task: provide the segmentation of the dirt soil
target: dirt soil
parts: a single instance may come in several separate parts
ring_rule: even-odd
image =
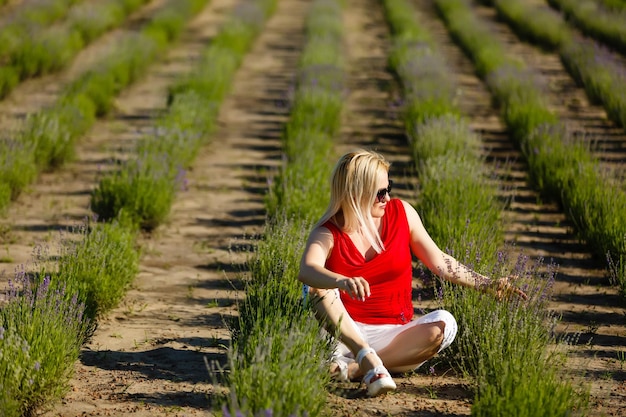
[[[179,195],[167,224],[141,239],[143,250],[140,273],[121,305],[100,321],[93,337],[84,347],[67,396],[38,414],[45,416],[211,416],[214,397],[219,390],[205,364],[224,364],[230,336],[223,318],[236,313],[236,300],[242,296],[238,272],[254,245],[253,237],[264,225],[263,198],[268,178],[281,161],[280,131],[289,113],[286,105],[303,42],[304,19],[310,0],[283,0],[236,75],[233,91],[224,104],[219,119],[220,127],[189,173],[187,189]],[[568,368],[592,389],[592,416],[626,416],[626,309],[615,288],[610,286],[601,267],[577,239],[560,208],[538,197],[526,184],[526,170],[523,159],[511,144],[484,85],[476,76],[469,61],[449,37],[429,0],[416,2],[422,22],[434,33],[459,88],[459,104],[473,127],[492,149],[493,158],[516,160],[511,182],[515,187],[515,200],[507,214],[507,239],[530,257],[542,257],[559,265],[552,308],[563,316],[558,332],[577,337]],[[58,172],[46,174],[14,203],[0,225],[3,250],[2,281],[10,279],[15,268],[30,261],[35,245],[55,245],[59,230],[79,224],[88,215],[89,193],[95,187],[99,168],[150,130],[155,119],[165,110],[167,86],[190,69],[237,0],[212,0],[164,60],[118,98],[114,114],[98,122],[79,147],[77,160]],[[337,153],[359,146],[375,147],[393,161],[391,174],[399,188],[397,196],[412,199],[416,183],[403,129],[396,116],[397,84],[385,65],[390,43],[381,8],[375,0],[346,0],[345,26],[348,81],[344,126],[337,144]],[[470,416],[472,398],[466,382],[442,368],[433,376],[421,372],[397,378],[398,390],[381,398],[367,399],[358,383],[339,386],[329,391],[329,408],[336,416]],[[486,8],[477,8],[512,50],[549,81],[549,98],[574,128],[593,127],[595,132],[610,135],[623,163],[626,135],[607,121],[602,109],[589,103],[583,92],[570,81],[557,57],[522,43]],[[15,119],[51,101],[63,85],[118,38],[119,30],[90,46],[65,73],[26,83],[0,104],[1,126],[15,129]],[[154,9],[155,2],[138,12],[137,20]]]

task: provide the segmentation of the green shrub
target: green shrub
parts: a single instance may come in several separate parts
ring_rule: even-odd
[[[23,40],[19,48],[12,53],[10,59],[10,65],[20,69],[20,79],[28,78],[60,70],[66,66],[70,61],[84,46],[83,40],[78,32],[69,32],[63,28],[53,27],[42,36]]]
[[[105,221],[114,219],[121,215],[126,215],[142,229],[148,231],[152,230],[164,221],[168,215],[181,179],[172,169],[168,160],[168,156],[163,154],[145,154],[134,160],[128,161],[123,167],[112,174],[103,176],[91,196],[91,209],[101,219]]]
[[[138,271],[139,253],[137,249],[135,239],[136,235],[132,224],[125,224],[122,218],[122,222],[100,223],[93,222],[74,228],[62,241],[61,252],[58,262],[58,271],[53,275],[53,279],[64,283],[70,291],[79,294],[79,300],[85,304],[87,317],[94,319],[99,317],[118,305]]]
[[[515,282],[530,296],[528,301],[513,300],[499,302],[489,295],[469,289],[444,284],[443,307],[449,310],[457,319],[459,326],[459,333],[447,356],[465,373],[476,376],[475,399],[472,408],[472,416],[569,416],[574,412],[584,416],[589,396],[584,387],[577,386],[563,371],[564,352],[555,348],[567,341],[555,340],[551,329],[558,319],[545,308],[551,294],[555,271],[554,266],[542,264],[541,259],[532,263],[526,256],[520,255],[512,268],[504,257],[487,269],[492,276],[514,276]],[[474,258],[468,257],[464,262],[471,263]]]
[[[19,140],[5,139],[0,141],[0,182],[3,186],[0,208],[5,208],[8,204],[8,202],[14,200],[19,195],[22,190],[34,181],[38,173],[37,168],[33,160],[32,148],[29,144]]]
[[[0,404],[8,406],[7,416],[19,416],[26,415],[49,400],[61,397],[67,390],[80,349],[88,333],[88,321],[83,318],[84,305],[78,303],[76,295],[66,292],[65,287],[59,282],[50,280],[49,276],[42,277],[41,281],[35,286],[24,271],[19,271],[7,292],[7,301],[0,309],[0,333],[6,333],[7,338],[0,338],[0,387]]]
[[[270,409],[277,415],[317,416],[321,413],[326,400],[325,388],[329,378],[326,358],[330,355],[330,343],[320,336],[320,327],[302,298],[302,289],[297,277],[299,270],[299,257],[303,248],[309,223],[293,221],[285,216],[279,216],[266,225],[265,236],[259,243],[257,251],[249,261],[250,278],[246,280],[245,297],[239,308],[240,314],[232,326],[233,344],[229,357],[233,371],[230,378],[231,394],[229,401],[229,410],[245,410],[247,415]]]

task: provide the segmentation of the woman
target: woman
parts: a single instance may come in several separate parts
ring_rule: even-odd
[[[526,297],[521,291],[511,286],[506,279],[492,281],[470,269],[439,249],[426,231],[416,210],[405,201],[391,198],[392,181],[388,179],[389,163],[378,153],[365,149],[343,155],[333,170],[331,181],[331,199],[327,210],[310,234],[301,261],[299,279],[313,298],[315,311],[331,333],[339,335],[340,342],[333,358],[333,371],[341,380],[351,380],[362,376],[369,396],[376,396],[397,388],[389,372],[404,372],[418,368],[424,362],[451,344],[457,333],[457,324],[453,316],[445,310],[438,310],[413,320],[412,290],[412,254],[422,261],[429,269],[442,278],[457,284],[482,289],[493,288],[499,297],[511,292]]]

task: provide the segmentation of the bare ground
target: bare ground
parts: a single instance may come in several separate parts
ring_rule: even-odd
[[[216,390],[204,361],[225,364],[229,334],[223,319],[235,313],[235,302],[241,295],[238,273],[254,243],[251,237],[263,229],[263,199],[267,177],[280,162],[280,133],[288,111],[285,106],[302,44],[303,19],[309,2],[302,0],[283,0],[236,76],[235,85],[220,114],[220,128],[188,174],[188,187],[175,202],[169,222],[141,240],[144,250],[140,273],[122,304],[101,321],[94,336],[84,348],[68,395],[41,415],[49,416],[108,415],[112,416],[209,415]],[[583,381],[592,385],[593,415],[621,416],[626,403],[626,372],[617,352],[625,353],[624,303],[603,276],[602,265],[594,261],[576,238],[558,206],[545,202],[527,187],[524,161],[510,143],[487,91],[435,15],[431,1],[416,2],[424,22],[435,34],[459,87],[459,103],[473,126],[494,149],[494,157],[518,160],[513,177],[517,192],[514,203],[506,214],[509,222],[508,240],[532,257],[543,257],[560,265],[552,308],[563,314],[561,333],[580,334],[570,366],[573,371],[586,370]],[[214,35],[225,14],[234,6],[235,0],[212,0],[203,13],[194,20],[178,46],[141,81],[119,96],[116,113],[97,124],[80,146],[78,160],[58,173],[47,174],[14,204],[2,225],[2,240],[8,262],[1,269],[8,278],[16,266],[29,260],[34,245],[45,242],[53,246],[57,230],[75,224],[88,214],[89,191],[95,186],[98,169],[110,156],[150,131],[151,124],[165,108],[166,86],[190,68],[202,47]],[[403,128],[393,115],[397,86],[385,66],[390,40],[379,5],[373,0],[348,0],[346,15],[346,57],[349,75],[344,124],[337,152],[363,145],[377,148],[393,161],[392,175],[399,185],[398,195],[411,199],[415,183]],[[366,399],[358,383],[340,386],[328,392],[331,415],[458,416],[471,414],[471,395],[465,383],[450,373],[428,376],[418,373],[398,378],[398,391],[377,399]],[[568,79],[556,57],[521,44],[503,25],[496,23],[488,8],[480,11],[498,26],[502,35],[532,66],[560,80],[550,94],[563,116],[575,120],[591,120],[601,136],[604,128],[622,147],[625,139]],[[35,96],[16,95],[26,110],[42,105]],[[48,85],[59,86],[65,78],[47,78]],[[11,114],[12,106],[0,106],[3,117]],[[577,106],[562,104],[572,94]]]

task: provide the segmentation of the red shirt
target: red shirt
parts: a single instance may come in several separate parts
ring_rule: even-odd
[[[360,276],[367,280],[370,286],[371,294],[365,301],[355,300],[342,291],[341,298],[349,314],[355,321],[368,324],[403,324],[411,320],[413,316],[412,295],[412,258],[410,248],[410,234],[406,213],[400,199],[391,199],[387,204],[382,220],[381,237],[385,250],[367,262],[347,234],[341,231],[336,225],[329,221],[323,225],[332,232],[334,241],[331,253],[325,264],[326,268],[334,272],[350,277]]]

